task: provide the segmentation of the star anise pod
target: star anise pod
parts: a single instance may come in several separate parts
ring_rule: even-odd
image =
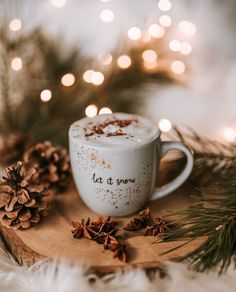
[[[120,261],[125,262],[127,261],[127,252],[126,245],[119,242],[117,238],[115,236],[111,235],[112,231],[108,234],[104,232],[98,235],[98,237],[96,241],[103,244],[104,248],[105,249],[109,249],[112,253],[113,251],[113,256],[114,258],[118,258]]]
[[[114,221],[112,221],[110,216],[106,218],[104,217],[99,217],[97,221],[95,221],[91,222],[91,225],[92,229],[99,233],[105,232],[106,233],[113,234],[113,235],[117,232],[117,228],[118,222]]]
[[[123,261],[124,263],[127,259],[126,246],[118,241],[116,234],[118,230],[117,228],[118,222],[111,220],[111,217],[103,218],[105,217],[99,217],[97,221],[90,221],[89,217],[86,222],[82,218],[81,222],[72,222],[73,227],[76,228],[72,232],[74,238],[85,238],[96,241],[98,243],[103,245],[104,249],[108,249],[113,252],[113,257]]]
[[[124,228],[125,230],[130,231],[137,231],[143,228],[147,227],[150,222],[150,209],[148,208],[144,210],[143,210],[136,215],[133,219],[130,220]]]
[[[111,235],[114,232],[112,231],[109,233],[107,233],[103,232],[94,237],[94,239],[97,243],[102,244],[103,244],[105,250],[106,249],[110,249],[110,245],[115,244],[113,243],[118,242],[115,236]]]
[[[157,235],[165,232],[169,229],[168,225],[166,221],[159,217],[155,218],[153,225],[147,226],[144,232],[144,236],[157,236]]]
[[[85,220],[83,219],[82,218],[81,222],[72,222],[72,224],[75,229],[72,230],[73,237],[78,239],[83,238],[91,239],[97,235],[97,232],[92,229],[90,223],[90,219],[89,217],[85,223]]]
[[[113,251],[113,256],[114,258],[118,258],[119,260],[123,262],[127,262],[127,246],[124,244],[118,243],[118,245],[116,245],[110,246],[110,250]]]

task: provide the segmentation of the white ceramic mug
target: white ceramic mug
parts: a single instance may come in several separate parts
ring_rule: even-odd
[[[126,147],[120,147],[120,145],[115,145],[111,147],[90,144],[79,138],[77,134],[80,120],[71,125],[69,133],[70,157],[74,180],[80,195],[84,202],[95,212],[102,215],[119,216],[124,216],[129,215],[138,211],[142,208],[151,200],[156,200],[169,194],[183,184],[190,174],[192,170],[194,161],[193,156],[189,148],[182,143],[178,142],[162,142],[160,138],[161,131],[158,129],[154,137],[146,142],[133,144]],[[155,188],[156,178],[158,179],[158,175],[160,160],[169,150],[181,150],[187,157],[187,162],[185,167],[179,176],[169,183],[161,187]]]

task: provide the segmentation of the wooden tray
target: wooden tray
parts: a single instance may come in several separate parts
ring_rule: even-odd
[[[108,251],[103,251],[103,246],[96,243],[96,242],[85,239],[73,239],[71,232],[71,222],[83,218],[87,218],[88,216],[92,219],[96,219],[97,215],[87,208],[81,200],[73,186],[67,193],[57,196],[57,199],[51,210],[50,215],[46,217],[39,225],[27,230],[21,231],[19,230],[15,231],[6,228],[0,225],[0,231],[5,242],[8,248],[20,265],[30,265],[43,258],[56,259],[64,258],[71,263],[79,263],[101,272],[110,272],[122,267],[138,266],[144,268],[148,268],[161,267],[163,260],[172,260],[182,255],[196,247],[200,244],[201,240],[198,240],[189,244],[166,255],[160,256],[161,253],[174,247],[181,242],[153,244],[154,237],[145,237],[141,235],[133,235],[125,240],[128,245],[129,262],[125,264],[121,262],[117,259],[113,259],[112,254]],[[153,216],[162,216],[167,210],[176,210],[184,207],[188,204],[190,191],[186,185],[178,191],[166,197],[155,202],[150,203],[150,207]],[[121,227],[130,218],[118,218],[117,220]]]

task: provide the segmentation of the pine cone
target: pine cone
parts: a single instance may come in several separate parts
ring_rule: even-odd
[[[26,148],[27,139],[25,135],[18,133],[16,133],[9,136],[9,137],[5,139],[1,147],[0,148],[0,164],[5,165],[3,166],[10,165],[22,159],[23,154]]]
[[[55,187],[60,190],[62,190],[66,188],[68,184],[70,175],[70,166],[68,153],[65,148],[58,147],[54,145],[49,141],[44,141],[46,142],[39,143],[34,146],[30,148],[25,152],[23,160],[26,165],[33,166],[37,171],[39,175],[39,181],[48,184],[49,187]]]
[[[24,166],[23,168],[23,163],[19,161],[16,165],[6,168],[6,174],[8,175],[2,177],[2,181],[0,185],[0,223],[4,226],[15,229],[21,228],[25,229],[30,227],[38,223],[42,216],[46,215],[49,205],[46,199],[47,194],[44,185],[34,184],[38,176],[36,169],[30,168],[26,172]]]

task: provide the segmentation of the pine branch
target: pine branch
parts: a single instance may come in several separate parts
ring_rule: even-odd
[[[13,37],[5,37],[4,32],[10,34],[9,30],[2,27],[1,47],[11,56],[20,56],[23,61],[23,69],[16,73],[9,69],[9,75],[5,74],[7,68],[3,68],[3,72],[8,91],[4,96],[5,102],[0,118],[7,126],[0,127],[0,133],[23,132],[31,136],[33,141],[49,139],[60,144],[67,144],[67,131],[72,122],[85,116],[84,111],[89,104],[96,104],[99,109],[105,106],[110,107],[113,112],[135,112],[142,104],[141,87],[148,83],[177,82],[175,78],[170,75],[168,63],[161,67],[160,62],[166,58],[164,48],[158,55],[159,64],[155,70],[144,71],[141,55],[147,44],[132,48],[128,46],[121,52],[117,50],[112,53],[114,61],[109,67],[103,68],[99,61],[86,58],[81,54],[80,47],[66,47],[62,38],[51,38],[40,28],[18,34]],[[105,79],[102,85],[96,86],[84,82],[82,78],[84,72],[90,68],[103,72]],[[125,70],[118,67],[115,61],[119,55],[124,53],[129,54],[132,59],[132,65]],[[61,77],[68,72],[75,75],[76,81],[72,86],[65,88],[61,83]],[[40,101],[40,92],[46,88],[52,91],[52,99],[46,105]],[[165,47],[165,41],[157,39],[147,46],[159,47]]]
[[[11,113],[11,109],[10,94],[8,78],[9,78],[9,71],[8,67],[9,59],[8,52],[7,48],[3,47],[1,47],[1,51],[0,52],[2,57],[0,63],[1,67],[1,98],[3,102],[3,109],[4,107],[3,114],[2,112],[3,116],[1,123],[5,129],[4,133],[5,132],[13,127],[13,118]],[[5,24],[1,29],[0,32],[0,41],[3,42],[7,42],[7,32],[6,34],[7,28]]]
[[[169,216],[178,216],[178,220],[173,222],[174,226],[165,236],[165,241],[171,241],[188,239],[190,241],[205,236],[207,237],[199,247],[182,257],[181,260],[188,260],[190,268],[202,272],[214,269],[218,269],[220,274],[226,271],[232,261],[236,266],[236,185],[236,181],[233,180],[223,185],[216,184],[215,187],[206,188],[202,188],[201,193],[203,196],[199,198],[195,198],[195,202],[190,205],[188,209],[178,212],[170,214]]]
[[[198,188],[199,195],[194,198],[194,202],[185,210],[168,215],[171,216],[177,216],[178,220],[173,220],[173,228],[169,230],[165,237],[165,241],[185,240],[185,243],[178,246],[175,249],[190,242],[195,239],[200,238],[204,239],[203,243],[196,249],[180,258],[180,260],[187,260],[192,269],[202,272],[214,269],[218,269],[219,273],[225,272],[232,261],[236,266],[236,181],[235,177],[236,173],[236,144],[231,144],[227,145],[211,139],[201,136],[191,129],[184,132],[175,127],[174,132],[175,137],[193,149],[195,158],[194,168],[190,180],[195,185],[201,185],[204,187]],[[165,170],[169,176],[175,176],[186,163],[186,158],[180,155],[173,160],[164,165]]]
[[[195,159],[194,168],[192,173],[190,179],[194,184],[205,184],[209,182],[212,178],[219,180],[227,179],[232,178],[236,175],[236,144],[225,144],[220,142],[200,135],[196,133],[193,129],[189,129],[186,131],[181,131],[176,127],[174,127],[174,138],[184,143],[188,146],[193,150]],[[186,162],[186,158],[181,155],[175,157],[175,159],[168,162],[164,165],[165,170],[168,176],[174,176],[178,173],[181,168],[183,168]]]

